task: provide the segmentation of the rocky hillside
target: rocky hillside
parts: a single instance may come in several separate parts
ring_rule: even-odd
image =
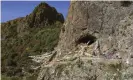
[[[92,1],[91,2],[87,1],[72,1],[70,6],[68,15],[66,20],[62,28],[61,29],[60,39],[61,39],[59,42],[58,47],[55,48],[55,52],[53,54],[41,55],[43,56],[41,68],[40,73],[37,80],[132,80],[133,78],[133,24],[133,2],[131,1],[117,1],[113,2],[113,1],[106,2]]]
[[[133,6],[132,2],[124,1],[126,2],[71,2],[71,6],[70,7],[68,16],[63,28],[61,32],[61,38],[60,45],[64,50],[69,49],[73,49],[78,45],[81,43],[87,43],[89,40],[90,44],[93,43],[95,43],[97,40],[99,43],[101,52],[105,54],[107,50],[116,49],[118,53],[119,52],[122,52],[126,54],[129,53],[131,53],[133,49],[132,43],[133,39],[132,23],[133,7]]]
[[[47,52],[52,51],[57,44],[58,42],[60,30],[60,26],[61,28],[63,21],[64,23],[64,18],[62,14],[57,12],[55,8],[51,6],[44,2],[41,2],[33,11],[33,12],[25,17],[18,18],[14,20],[8,21],[4,23],[1,24],[1,28],[2,48],[1,60],[2,62],[2,75],[10,77],[19,77],[21,78],[26,76],[26,77],[30,75],[31,79],[33,80],[35,76],[31,76],[34,74],[34,70],[33,70],[35,63],[33,63],[29,57],[29,56],[33,55],[42,54],[45,52]],[[13,78],[12,80],[19,80],[14,78]],[[30,80],[30,78],[26,79],[29,80]]]
[[[59,22],[63,23],[64,22],[64,18],[62,14],[57,12],[55,8],[50,6],[46,3],[41,3],[36,7],[35,8],[32,13],[26,16],[27,17],[18,18],[14,20],[9,21],[5,23],[2,23],[2,32],[6,32],[7,31],[3,31],[3,30],[7,30],[4,28],[12,26],[17,26],[16,28],[16,32],[20,34],[17,35],[21,37],[24,35],[29,33],[26,33],[26,30],[30,29],[28,28],[37,27],[35,28],[44,27],[48,27],[45,25],[50,25],[56,23],[54,22]],[[2,34],[2,38],[6,38],[8,36],[5,34],[6,33]]]

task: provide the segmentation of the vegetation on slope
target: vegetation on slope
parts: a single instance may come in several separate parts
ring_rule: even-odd
[[[58,42],[60,30],[60,26],[63,24],[59,22],[56,22],[56,23],[52,25],[48,25],[45,27],[37,27],[39,28],[34,27],[30,28],[27,30],[26,30],[29,34],[22,36],[24,37],[19,37],[16,35],[20,34],[16,32],[17,27],[16,27],[14,23],[14,26],[2,26],[2,48],[1,46],[2,50],[1,58],[2,64],[2,74],[8,76],[17,76],[21,77],[25,76],[24,72],[22,71],[25,71],[32,74],[33,73],[34,73],[32,69],[30,68],[33,63],[29,57],[29,56],[33,55],[37,55],[42,53],[43,52],[47,52],[52,51],[57,44]]]
[[[58,42],[59,37],[60,29],[61,26],[64,21],[64,18],[62,14],[58,13],[54,7],[52,7],[46,3],[45,2],[41,2],[37,7],[36,6],[32,13],[26,16],[27,17],[18,18],[14,20],[9,21],[1,24],[1,29],[2,47],[1,45],[2,52],[1,57],[2,69],[1,67],[2,73],[2,80],[19,80],[19,76],[21,78],[27,77],[27,80],[34,80],[36,78],[37,74],[38,71],[34,71],[33,68],[30,68],[34,65],[37,65],[33,62],[32,62],[29,56],[43,54],[41,53],[52,51],[57,44]]]

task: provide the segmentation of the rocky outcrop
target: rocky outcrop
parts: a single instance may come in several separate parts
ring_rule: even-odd
[[[132,23],[133,17],[133,3],[129,1],[115,2],[110,1],[108,2],[88,2],[83,1],[73,2],[75,1],[71,2],[71,3],[67,19],[65,22],[63,27],[62,28],[61,34],[60,37],[61,39],[59,43],[59,49],[60,47],[62,51],[65,50],[69,50],[67,51],[74,49],[81,43],[85,43],[90,42],[91,44],[97,42],[98,40],[100,47],[101,53],[106,53],[106,51],[108,51],[112,49],[115,49],[119,54],[119,52],[127,54],[132,53],[133,49],[132,43],[133,41],[133,21]],[[110,53],[109,51],[108,53]]]
[[[37,80],[109,80],[107,79],[112,80],[118,79],[116,80],[123,80],[127,79],[128,80],[133,79],[133,71],[132,73],[133,67],[133,62],[132,64],[133,59],[130,59],[129,64],[128,64],[122,59],[109,59],[105,57],[102,58],[89,54],[93,49],[91,49],[91,46],[89,46],[85,48],[89,49],[88,50],[88,52],[81,49],[74,51],[69,51],[69,53],[65,53],[59,54],[61,53],[56,53],[56,52],[52,54],[48,53],[47,53],[44,55],[34,57],[34,60],[37,61],[43,62],[43,63],[40,67],[39,65],[40,69],[40,74],[39,72]],[[43,57],[43,59],[39,59],[39,58]],[[84,46],[79,46],[82,47]],[[40,60],[35,60],[38,59]],[[54,55],[54,59],[53,57]]]
[[[37,80],[123,80],[127,79],[128,80],[133,79],[132,75],[133,65],[131,56],[133,51],[133,44],[132,46],[133,40],[133,3],[129,1],[120,1],[115,2],[111,1],[107,2],[91,1],[92,2],[86,1],[72,1],[70,6],[68,15],[63,27],[62,26],[60,37],[60,41],[58,45],[55,49],[56,53],[55,57],[50,60],[52,56],[46,56],[45,60],[41,67],[40,73]]]
[[[62,14],[58,13],[55,8],[50,6],[46,3],[40,3],[34,10],[31,14],[26,17],[28,19],[26,20],[31,28],[32,27],[44,26],[48,24],[51,24],[57,21],[59,21],[63,23],[64,22],[64,18]]]

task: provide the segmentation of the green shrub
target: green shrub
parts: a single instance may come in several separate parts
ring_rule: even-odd
[[[2,66],[2,74],[6,74],[8,76],[16,76],[22,77],[24,74],[22,72],[22,68],[23,68],[29,73],[31,73],[30,66],[30,65],[34,64],[28,56],[42,54],[40,53],[45,52],[52,51],[57,44],[58,42],[60,30],[60,26],[63,25],[59,22],[54,23],[56,24],[46,26],[44,27],[35,27],[29,28],[25,31],[27,31],[30,33],[23,36],[24,37],[19,37],[16,35],[20,34],[16,32],[17,28],[16,30],[17,26],[16,25],[10,26],[9,25],[5,27],[2,24],[2,36],[9,36],[4,40],[2,40],[2,48],[1,46],[2,52],[1,56]],[[8,77],[6,79],[3,75],[3,80],[8,80]],[[15,78],[13,77],[13,80],[20,80],[15,77]],[[10,78],[10,80],[11,80],[11,77]],[[33,77],[28,77],[31,78]]]

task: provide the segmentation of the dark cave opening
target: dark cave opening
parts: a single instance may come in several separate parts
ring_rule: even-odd
[[[131,6],[129,5],[133,2],[129,1],[121,1],[121,6],[126,7]]]
[[[78,39],[77,42],[75,43],[80,44],[80,43],[87,44],[88,43],[88,45],[90,45],[96,41],[96,37],[91,35],[86,35],[86,36],[83,36]],[[89,42],[89,43],[88,42]]]

